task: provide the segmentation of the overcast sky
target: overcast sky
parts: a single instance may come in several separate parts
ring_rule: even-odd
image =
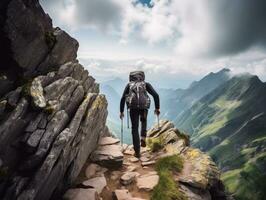
[[[128,72],[137,69],[145,70],[148,80],[161,82],[164,87],[185,87],[190,82],[212,71],[218,71],[224,67],[229,68],[235,73],[249,72],[258,75],[264,82],[266,78],[266,0],[260,0],[141,0],[40,0],[45,10],[53,20],[54,26],[58,26],[65,30],[79,41],[80,46],[78,54],[80,61],[89,70],[91,74],[101,79],[109,79],[113,77],[127,77]]]

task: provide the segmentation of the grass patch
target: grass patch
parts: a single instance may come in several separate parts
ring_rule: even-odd
[[[181,171],[183,167],[183,161],[180,156],[176,155],[171,155],[173,156],[169,156],[159,159],[156,163],[155,167],[156,171],[161,172],[159,171],[167,170],[177,172],[181,172]]]
[[[173,171],[178,172],[182,170],[183,166],[183,162],[181,158],[177,155],[172,155],[174,156],[170,156],[159,159],[156,163],[155,168],[159,175],[159,182],[154,188],[152,193],[151,200],[184,200],[188,199],[184,196],[184,194],[179,191],[179,187],[178,185],[173,178]]]
[[[160,137],[154,138],[148,138],[147,141],[147,145],[150,149],[152,152],[156,152],[160,150],[164,147],[164,143],[162,137],[158,136]]]

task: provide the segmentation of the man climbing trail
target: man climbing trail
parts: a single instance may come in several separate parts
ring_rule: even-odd
[[[146,146],[147,119],[148,111],[150,104],[150,99],[147,92],[153,96],[155,105],[155,110],[154,112],[158,117],[160,113],[160,105],[159,96],[157,92],[155,91],[150,83],[145,82],[145,75],[143,71],[136,71],[130,73],[129,78],[129,82],[126,86],[121,99],[120,104],[120,119],[122,120],[124,116],[124,111],[125,101],[127,104],[127,109],[129,110],[132,127],[132,132],[133,144],[136,158],[140,158],[140,143],[142,147]],[[141,122],[141,140],[140,142],[139,130],[139,119]]]

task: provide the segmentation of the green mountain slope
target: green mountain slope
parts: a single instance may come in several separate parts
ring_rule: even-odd
[[[228,81],[201,99],[182,115],[177,123],[179,127],[191,134],[191,140],[193,145],[205,151],[209,152],[221,169],[225,172],[222,177],[230,192],[234,193],[236,199],[262,199],[265,195],[265,186],[266,147],[265,142],[266,138],[266,84],[260,81],[257,76],[252,76],[248,74],[232,78]]]
[[[222,84],[229,80],[231,76],[230,74],[230,70],[228,69],[223,69],[216,73],[212,72],[208,74],[200,80],[198,81],[193,82],[187,89],[180,89],[164,92],[161,93],[164,95],[159,94],[163,97],[161,99],[162,105],[162,111],[163,117],[164,117],[171,120],[176,122],[183,112],[191,107],[195,102],[215,89]]]

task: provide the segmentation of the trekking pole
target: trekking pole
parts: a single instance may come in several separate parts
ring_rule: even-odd
[[[123,118],[121,118],[121,146],[123,146]]]
[[[129,109],[127,109],[127,127],[129,130]]]
[[[158,130],[160,128],[159,125],[159,114],[157,114],[157,120]]]

